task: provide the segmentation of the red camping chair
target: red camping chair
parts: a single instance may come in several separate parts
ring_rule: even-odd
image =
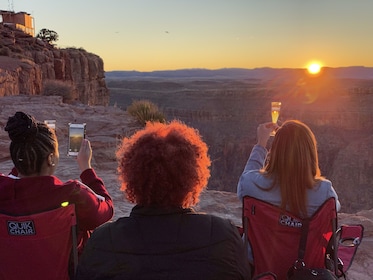
[[[246,246],[249,241],[253,252],[254,264],[254,277],[266,272],[271,272],[275,274],[279,280],[286,279],[286,275],[289,268],[293,266],[298,257],[298,248],[300,240],[302,223],[302,219],[269,203],[257,199],[246,195],[243,199],[243,221],[244,239]],[[329,198],[310,219],[308,235],[304,261],[307,267],[318,268],[325,268],[325,254],[329,242],[336,230],[337,217],[334,198]],[[335,254],[332,259],[337,259]]]
[[[0,214],[0,280],[46,279],[50,280],[55,279],[64,280],[69,278],[70,256],[72,256],[74,274],[77,263],[76,217],[75,214],[75,206],[72,204],[67,206],[41,213],[24,216],[12,216]]]

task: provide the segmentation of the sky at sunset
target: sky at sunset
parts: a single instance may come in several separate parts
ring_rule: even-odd
[[[83,48],[102,57],[106,71],[119,70],[131,70],[144,71],[201,68],[213,69],[237,67],[242,68],[270,67],[277,68],[306,68],[311,61],[319,61],[322,65],[331,67],[352,66],[366,66],[373,67],[373,0],[104,0],[12,0],[0,0],[0,10],[12,9],[16,12],[22,11],[30,14],[34,17],[36,34],[42,27],[58,32],[59,38],[56,45],[62,48],[70,47]]]

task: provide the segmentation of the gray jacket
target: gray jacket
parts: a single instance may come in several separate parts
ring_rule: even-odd
[[[242,174],[240,177],[237,189],[237,194],[240,200],[242,200],[243,196],[248,195],[270,203],[277,206],[280,206],[281,202],[280,186],[274,186],[271,190],[272,183],[272,179],[267,177],[260,173],[259,169],[263,168],[268,151],[263,147],[259,145],[255,145],[252,150],[249,158]],[[332,185],[331,181],[324,179],[312,189],[307,189],[307,200],[308,198],[307,208],[308,216],[312,216],[317,210],[328,198],[333,197],[336,199],[336,208],[338,212],[341,206],[337,194]]]

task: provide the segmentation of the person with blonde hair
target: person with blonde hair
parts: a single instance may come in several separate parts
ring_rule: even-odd
[[[128,217],[124,217],[96,229],[86,246],[77,269],[77,279],[176,279],[180,280],[187,279],[250,279],[250,268],[245,253],[244,247],[236,226],[228,220],[215,216],[195,212],[191,207],[199,201],[200,194],[206,187],[210,173],[209,169],[210,163],[207,146],[201,138],[198,131],[178,121],[173,121],[169,124],[155,123],[148,123],[144,129],[139,131],[129,138],[124,138],[117,152],[119,177],[121,182],[121,189],[129,201],[136,204]]]
[[[334,197],[336,201],[336,210],[340,211],[340,203],[336,192],[333,187],[331,182],[323,177],[319,168],[317,146],[316,138],[310,128],[302,122],[297,120],[287,120],[277,130],[272,143],[269,154],[266,148],[270,135],[273,130],[275,125],[271,123],[260,124],[257,129],[257,143],[252,150],[243,172],[240,177],[237,188],[237,194],[240,200],[246,195],[268,202],[287,210],[300,217],[311,217],[324,202],[330,197]],[[253,257],[249,255],[250,261]]]

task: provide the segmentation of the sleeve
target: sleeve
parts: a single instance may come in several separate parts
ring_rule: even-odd
[[[255,145],[252,150],[250,154],[249,158],[241,175],[237,186],[237,195],[240,200],[241,200],[244,195],[245,182],[245,178],[247,177],[249,172],[255,170],[259,170],[263,168],[268,151],[263,147],[259,145]]]
[[[101,255],[100,252],[96,252],[92,245],[91,246],[92,241],[91,238],[90,238],[85,246],[82,254],[79,258],[76,274],[74,279],[77,280],[87,280],[100,279],[99,274],[99,265],[103,262],[98,260],[98,263],[97,261],[97,255]],[[93,265],[92,263],[93,259],[95,260]]]
[[[105,187],[104,183],[101,178],[99,178],[93,169],[88,169],[84,171],[83,171],[80,177],[83,183],[89,187],[96,194],[102,197],[106,200],[112,200],[111,197],[107,191]]]
[[[231,263],[232,264],[234,264],[234,267],[237,272],[237,278],[233,278],[236,279],[251,279],[251,268],[247,255],[246,249],[243,242],[241,237],[238,232],[237,227],[232,224],[231,225],[232,229],[231,232],[232,236],[230,237],[234,250],[233,255],[233,259]],[[231,267],[227,267],[228,270],[233,268]]]
[[[111,278],[115,275],[120,278],[118,274],[117,276],[118,270],[114,272],[113,266],[115,266],[116,261],[112,261],[115,255],[114,250],[111,245],[116,240],[111,240],[110,231],[110,223],[106,223],[95,230],[87,242],[82,253],[79,257],[79,260],[75,277],[74,280],[78,280],[85,279],[83,280],[106,279]]]
[[[75,203],[79,228],[81,230],[91,230],[111,219],[114,211],[113,204],[111,197],[107,191],[102,180],[98,177],[93,169],[87,169],[80,176],[82,180],[83,184],[77,181],[73,181],[76,185],[75,191],[73,193],[72,201]]]
[[[338,198],[338,196],[335,190],[331,184],[331,186],[329,192],[329,197],[334,197],[336,202],[336,211],[339,212],[341,208],[341,206],[340,202]]]

